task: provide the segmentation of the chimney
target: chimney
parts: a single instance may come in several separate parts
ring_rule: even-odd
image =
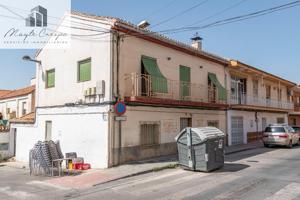
[[[192,42],[191,46],[195,48],[197,50],[201,51],[202,49],[202,39],[198,34],[197,32],[193,38],[191,38]]]

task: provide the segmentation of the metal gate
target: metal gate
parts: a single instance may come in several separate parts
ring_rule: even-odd
[[[231,120],[231,141],[232,145],[244,144],[243,143],[243,132],[244,134],[243,125],[243,117],[232,117]]]

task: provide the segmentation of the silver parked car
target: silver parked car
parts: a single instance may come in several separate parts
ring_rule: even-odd
[[[271,145],[277,145],[286,146],[290,148],[292,148],[294,144],[299,144],[299,136],[292,127],[284,124],[272,124],[267,127],[266,128],[264,133],[263,134],[263,142],[265,146],[265,147],[269,147]]]

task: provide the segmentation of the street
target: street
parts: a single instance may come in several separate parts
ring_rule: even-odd
[[[277,148],[266,149],[262,148],[233,154],[228,156],[225,167],[221,170],[211,173],[192,172],[183,170],[179,168],[174,170],[167,170],[155,173],[138,176],[98,186],[86,191],[74,195],[72,199],[202,199],[200,200],[209,199],[251,199],[255,200],[264,199],[288,200],[293,199],[300,199],[300,174],[299,169],[300,161],[299,157],[300,153],[300,148],[294,147],[293,149]]]
[[[256,199],[254,200],[263,199],[283,199],[287,200],[294,199],[300,199],[300,174],[299,170],[300,160],[300,147],[294,147],[293,149],[281,148],[260,148],[237,153],[226,156],[226,163],[223,169],[210,173],[193,172],[184,170],[179,168],[160,171],[137,176],[96,186],[85,190],[72,190],[51,185],[43,184],[42,180],[49,179],[43,177],[29,176],[27,171],[20,169],[16,169],[5,167],[0,167],[0,199],[105,199],[208,199]]]

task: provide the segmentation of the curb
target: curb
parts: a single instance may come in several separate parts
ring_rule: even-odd
[[[161,167],[157,167],[143,171],[142,171],[135,173],[120,177],[110,180],[95,184],[92,185],[92,187],[98,186],[104,184],[119,180],[128,178],[141,175],[153,172],[156,172],[161,171],[166,169],[170,169],[177,168],[179,164],[177,162],[173,164],[169,164]]]

